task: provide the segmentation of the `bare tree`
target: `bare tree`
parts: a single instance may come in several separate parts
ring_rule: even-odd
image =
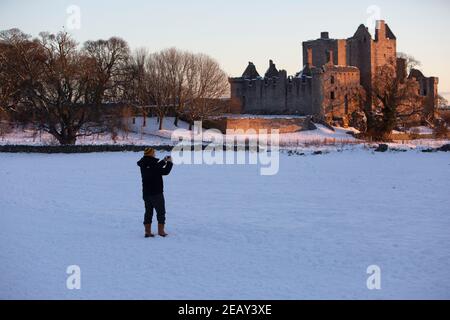
[[[147,89],[146,63],[148,56],[148,51],[144,48],[139,48],[132,54],[129,60],[128,74],[129,78],[127,82],[126,91],[125,89],[126,97],[126,101],[140,109],[143,120],[143,125],[145,128],[146,124],[147,114],[145,106],[150,103],[150,96]]]
[[[406,70],[408,74],[412,71],[410,70],[417,68],[421,66],[421,62],[418,60],[413,56],[402,52],[398,52],[397,55],[398,58],[401,58],[405,60],[406,62]]]
[[[30,41],[31,37],[18,29],[5,30],[0,32],[0,106],[3,110],[18,114],[18,110],[17,106],[24,95],[25,90],[28,85],[37,79],[40,72],[40,66],[33,62],[42,58],[43,52],[37,40]]]
[[[107,40],[86,41],[81,50],[67,32],[61,32],[57,34],[41,33],[39,38],[34,39],[17,29],[0,32],[0,108],[14,115],[14,119],[24,119],[26,123],[34,123],[39,130],[44,130],[52,135],[62,144],[74,144],[79,136],[91,135],[107,131],[112,126],[117,126],[114,121],[108,123],[114,116],[114,112],[105,112],[104,104],[126,102],[142,108],[145,122],[147,106],[154,109],[159,121],[159,129],[163,129],[164,119],[169,109],[175,110],[175,126],[180,115],[187,117],[191,123],[196,120],[203,120],[217,113],[223,106],[218,102],[228,91],[227,77],[216,61],[205,55],[186,52],[171,48],[150,55],[144,50],[138,50],[131,56],[127,44],[124,40],[114,37]]]
[[[413,79],[407,78],[403,79],[398,76],[396,70],[395,66],[392,62],[377,69],[372,86],[372,94],[378,110],[382,113],[381,122],[371,122],[375,124],[369,130],[372,135],[380,139],[388,139],[391,132],[396,126],[399,121],[404,121],[409,118],[422,112],[422,108],[418,100],[417,94],[418,88],[418,83]]]
[[[437,107],[439,109],[448,109],[449,107],[449,103],[447,99],[443,96],[439,94],[438,96],[438,100]]]
[[[159,130],[163,130],[163,122],[169,107],[171,99],[170,82],[169,83],[170,75],[170,68],[166,59],[163,53],[159,52],[160,53],[155,53],[149,56],[146,62],[146,91],[154,107],[159,123]]]
[[[196,120],[203,120],[216,113],[222,106],[218,104],[218,100],[226,94],[228,87],[227,77],[216,61],[205,55],[191,53],[172,48],[148,55],[142,51],[136,52],[131,60],[132,80],[133,84],[132,93],[134,100],[139,106],[152,106],[158,118],[160,131],[163,127],[163,123],[169,109],[175,111],[175,120],[173,124],[177,125],[179,116],[183,115],[192,123]]]
[[[178,127],[178,121],[179,117],[182,113],[188,97],[187,86],[188,88],[187,79],[187,72],[193,61],[193,54],[173,48],[169,48],[160,52],[166,62],[168,67],[168,82],[170,93],[171,105],[175,113],[174,125]]]
[[[3,31],[0,36],[7,49],[0,56],[1,63],[5,68],[6,78],[10,79],[11,88],[8,99],[9,105],[8,110],[17,115],[27,115],[37,128],[51,134],[62,144],[74,144],[79,136],[91,135],[104,130],[98,125],[101,112],[89,105],[90,97],[95,96],[92,90],[95,86],[95,64],[91,58],[81,54],[77,48],[77,44],[65,31],[57,34],[41,33],[38,39],[30,40],[29,37],[17,30]]]
[[[0,137],[2,137],[7,133],[11,131],[11,126],[9,116],[5,109],[0,107]]]
[[[121,38],[113,37],[107,40],[85,41],[83,53],[88,57],[92,59],[94,73],[92,74],[93,80],[91,83],[92,86],[91,95],[87,97],[89,104],[99,105],[105,100],[108,102],[120,101],[124,93],[126,84],[128,80],[127,76],[129,71],[128,68],[128,62],[130,55],[128,44]]]
[[[194,121],[202,121],[220,113],[221,109],[218,100],[224,97],[228,90],[228,81],[226,73],[221,69],[219,64],[215,60],[208,56],[203,54],[197,54],[191,59],[187,73],[187,93],[188,97],[184,115],[188,118],[190,130]]]

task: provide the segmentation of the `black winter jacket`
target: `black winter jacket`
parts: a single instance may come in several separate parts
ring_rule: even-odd
[[[162,176],[169,174],[173,166],[172,162],[167,162],[163,160],[159,161],[159,159],[152,157],[144,157],[138,161],[137,164],[140,168],[141,171],[143,191],[143,196],[154,195],[163,193],[163,180]]]

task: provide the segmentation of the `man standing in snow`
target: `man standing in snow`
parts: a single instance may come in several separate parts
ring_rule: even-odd
[[[163,193],[163,180],[162,176],[169,174],[173,166],[172,159],[169,155],[159,162],[159,159],[155,158],[155,150],[152,148],[146,148],[144,152],[144,157],[136,163],[140,167],[142,179],[143,195],[143,199],[145,203],[145,213],[144,217],[145,235],[146,238],[154,236],[151,231],[151,227],[153,215],[153,209],[155,209],[157,214],[158,228],[158,235],[165,237],[168,235],[164,230],[165,224],[165,201]]]

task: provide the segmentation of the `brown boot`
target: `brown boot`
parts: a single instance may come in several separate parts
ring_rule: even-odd
[[[164,229],[165,225],[163,224],[158,224],[158,235],[162,237],[165,237],[169,234],[165,233]]]
[[[145,238],[154,237],[154,236],[151,232],[151,224],[146,224],[144,225],[145,227]]]

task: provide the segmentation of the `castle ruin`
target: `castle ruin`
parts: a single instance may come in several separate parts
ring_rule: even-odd
[[[374,100],[371,95],[376,69],[389,63],[393,64],[399,77],[417,80],[417,102],[423,109],[423,113],[433,113],[437,104],[438,92],[438,77],[426,77],[418,70],[412,69],[408,75],[406,69],[406,59],[397,57],[397,41],[396,37],[388,25],[383,21],[378,21],[374,39],[366,26],[360,25],[354,35],[347,39],[331,39],[328,32],[322,32],[319,39],[303,42],[303,69],[294,76],[288,76],[285,70],[278,70],[271,59],[267,70],[263,77],[259,74],[254,64],[250,62],[241,77],[229,79],[231,87],[231,98],[234,104],[238,106],[241,113],[274,114],[291,114],[320,116],[332,119],[347,119],[354,111],[363,109],[370,110],[375,107]]]

